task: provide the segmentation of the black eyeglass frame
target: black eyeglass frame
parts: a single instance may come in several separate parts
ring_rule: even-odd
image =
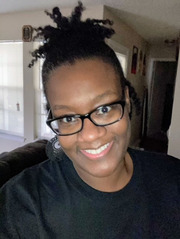
[[[53,129],[52,125],[51,127],[51,122],[55,121],[56,120],[62,119],[63,118],[67,116],[65,115],[60,117],[52,118],[51,119],[52,115],[51,109],[49,110],[48,117],[46,121],[46,123],[56,135],[61,136],[67,136],[75,134],[79,132],[83,129],[84,123],[84,119],[89,119],[94,125],[104,127],[102,126],[107,126],[115,123],[119,121],[123,118],[124,114],[124,109],[126,102],[124,100],[120,100],[109,104],[105,104],[100,106],[88,113],[84,115],[79,114],[71,115],[67,115],[73,117],[80,118],[82,123],[82,124],[81,128],[77,131],[73,133],[69,134],[63,134],[59,133]],[[91,120],[91,114],[95,112],[98,108],[105,106],[109,106],[114,105],[116,104],[120,104],[122,107],[122,114],[120,118],[113,122],[106,124],[101,124],[101,125],[94,122],[92,118]]]

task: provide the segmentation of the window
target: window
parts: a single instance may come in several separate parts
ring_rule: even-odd
[[[55,135],[52,131],[47,125],[46,122],[47,116],[46,103],[46,99],[43,92],[42,79],[41,73],[42,71],[43,59],[38,60],[33,67],[34,72],[35,86],[35,93],[36,97],[35,106],[36,117],[35,115],[36,127],[36,134],[38,138],[46,138],[48,139],[54,137]],[[41,43],[42,42],[34,42],[34,49],[37,49]]]
[[[24,128],[23,119],[23,47],[22,42],[0,42],[0,132],[7,133],[15,135],[23,136],[23,131],[24,133],[23,126]]]
[[[36,122],[37,128],[36,126],[38,138],[51,138],[55,136],[55,135],[52,130],[48,127],[46,123],[47,117],[47,113],[48,113],[46,109],[46,99],[44,95],[43,90],[41,87],[40,89],[36,91],[36,96],[40,100],[36,101]]]

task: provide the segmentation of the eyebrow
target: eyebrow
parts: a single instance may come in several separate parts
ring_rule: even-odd
[[[106,97],[113,95],[117,95],[117,92],[111,91],[113,90],[109,90],[103,93],[104,94],[99,95],[92,100],[96,102],[97,102],[101,100]],[[53,108],[53,110],[62,110],[60,109],[64,110],[62,109],[69,110],[70,110],[70,107],[66,105],[55,105]]]
[[[56,105],[53,107],[53,110],[68,109],[70,109],[68,106],[64,105]]]
[[[106,97],[109,96],[113,95],[117,95],[117,92],[111,91],[113,90],[109,90],[105,92],[102,94],[97,96],[97,98],[96,96],[94,100],[97,101],[101,100]]]

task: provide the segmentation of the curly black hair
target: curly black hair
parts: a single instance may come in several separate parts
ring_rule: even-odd
[[[78,2],[78,4],[75,8],[70,17],[66,17],[62,15],[58,7],[53,8],[52,13],[45,11],[45,12],[54,22],[56,26],[50,26],[40,27],[34,30],[36,31],[36,35],[34,36],[34,40],[38,38],[43,39],[43,45],[41,46],[32,53],[33,58],[28,67],[32,67],[36,61],[40,58],[44,58],[42,73],[43,87],[45,95],[46,97],[47,93],[46,84],[49,78],[50,73],[58,67],[64,64],[73,64],[76,60],[94,58],[99,58],[105,62],[112,65],[119,77],[121,84],[122,92],[123,96],[126,85],[129,89],[130,96],[134,103],[136,107],[136,113],[138,114],[140,111],[140,102],[135,91],[130,82],[125,79],[122,69],[121,65],[115,53],[106,43],[106,38],[109,38],[115,33],[111,26],[113,24],[110,20],[88,19],[84,21],[81,20],[82,13],[84,9],[82,2]],[[47,108],[49,108],[49,104],[47,102]]]

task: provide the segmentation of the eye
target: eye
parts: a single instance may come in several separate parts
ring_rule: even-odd
[[[112,108],[111,106],[105,106],[107,105],[100,107],[97,109],[97,114],[106,114],[110,112]]]
[[[59,120],[63,123],[73,123],[78,120],[77,119],[75,116],[66,116],[60,119],[62,120]]]

